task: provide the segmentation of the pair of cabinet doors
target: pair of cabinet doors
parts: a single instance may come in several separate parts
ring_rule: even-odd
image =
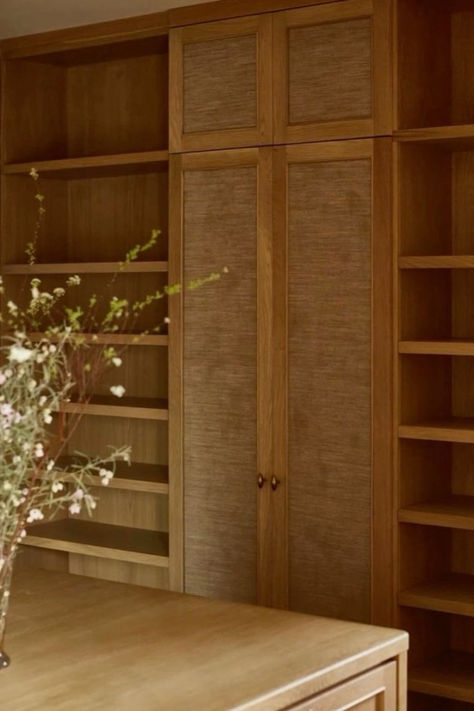
[[[182,482],[184,507],[184,587],[187,592],[358,620],[390,621],[391,493],[391,343],[390,140],[384,138],[192,153],[171,156],[170,268],[172,280],[185,284],[227,268],[221,279],[171,299],[171,336],[174,340],[175,369],[181,369],[170,410],[173,435],[169,461],[173,478]]]
[[[170,150],[177,152],[343,138],[351,138],[389,134],[391,130],[390,0],[343,0],[304,8],[174,29],[170,34]]]

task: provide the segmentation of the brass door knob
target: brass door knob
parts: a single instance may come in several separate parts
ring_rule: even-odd
[[[268,480],[261,474],[260,473],[257,480],[258,488],[261,489],[264,485],[264,483]]]
[[[280,480],[275,477],[277,476],[273,475],[271,479],[271,487],[273,491],[275,491],[280,483]]]

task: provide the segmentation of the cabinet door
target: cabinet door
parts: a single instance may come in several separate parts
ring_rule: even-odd
[[[328,4],[277,13],[274,18],[274,105],[275,143],[283,143],[340,138],[351,138],[387,134],[391,132],[390,0],[347,0]]]
[[[295,706],[291,707],[292,711],[396,711],[403,708],[398,704],[397,693],[397,669],[395,661],[377,668],[329,691],[318,695],[313,698]]]
[[[282,407],[287,408],[287,416],[279,418],[281,428],[274,465],[288,498],[289,601],[293,610],[362,621],[390,620],[390,570],[391,432],[391,294],[390,193],[390,143],[388,139],[322,143],[278,149],[275,164],[275,229],[282,231],[279,263],[287,262],[281,284],[287,282],[287,362],[280,364],[288,376],[280,384]]]
[[[173,467],[182,470],[184,483],[185,592],[254,603],[257,595],[257,474],[269,477],[271,444],[265,441],[270,411],[263,401],[259,382],[265,377],[266,343],[258,334],[265,324],[266,285],[265,266],[271,232],[271,149],[247,149],[243,150],[190,154],[172,157],[171,196],[171,240],[175,270],[172,278],[184,284],[180,306],[175,305],[172,317],[182,322],[182,395],[181,432],[174,430],[174,449],[180,453],[173,457]],[[193,280],[205,278],[212,273],[221,274],[220,279],[194,289],[186,287]]]
[[[217,22],[171,30],[170,37],[170,149],[175,152],[213,148],[224,148],[268,144],[272,142],[271,74],[272,24],[270,15],[253,17]]]

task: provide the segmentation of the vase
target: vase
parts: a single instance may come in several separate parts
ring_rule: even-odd
[[[10,659],[4,650],[4,645],[6,628],[7,616],[9,604],[10,592],[13,564],[13,560],[9,558],[3,558],[3,565],[0,571],[0,670],[8,667],[10,663]]]

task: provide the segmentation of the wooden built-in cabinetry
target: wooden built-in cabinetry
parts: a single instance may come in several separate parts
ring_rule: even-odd
[[[400,607],[395,622],[410,632],[409,689],[413,692],[409,708],[463,710],[474,705],[474,389],[474,310],[474,206],[474,76],[472,70],[474,31],[473,3],[400,0],[397,4],[397,105],[395,155],[396,241],[397,266],[396,287],[396,337],[399,351],[395,368],[397,441],[395,478],[398,519],[396,588]]]
[[[158,15],[4,42],[2,134],[2,267],[5,280],[14,285],[32,272],[22,255],[36,219],[27,172],[35,165],[49,206],[44,226],[48,235],[36,269],[48,284],[69,273],[83,273],[84,289],[103,290],[113,266],[128,247],[159,227],[164,234],[152,254],[120,277],[120,287],[132,298],[158,284],[184,282],[220,271],[221,280],[173,298],[150,315],[154,325],[170,313],[170,327],[129,348],[124,374],[130,400],[109,403],[105,380],[95,394],[74,445],[92,450],[125,441],[134,447],[134,466],[118,475],[93,521],[56,521],[36,531],[24,561],[95,576],[408,628],[413,638],[409,678],[413,709],[464,711],[474,703],[473,626],[473,446],[474,264],[473,229],[474,109],[474,12],[468,0],[257,0],[221,1]],[[114,337],[119,344],[134,340],[127,332]]]

